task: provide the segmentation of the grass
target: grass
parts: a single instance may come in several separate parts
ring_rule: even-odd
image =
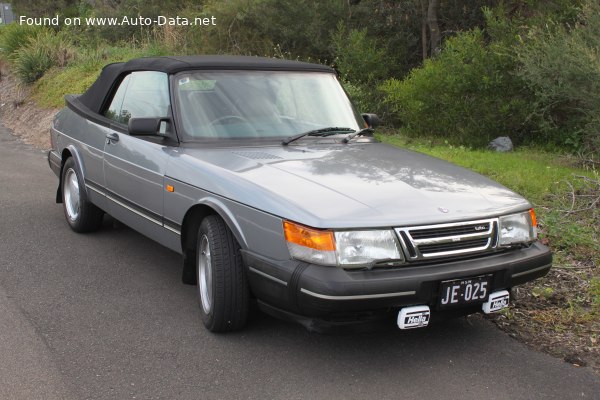
[[[56,108],[64,106],[64,95],[69,94],[79,94],[84,92],[96,79],[104,66],[110,63],[125,61],[138,57],[164,55],[167,51],[161,47],[145,46],[136,48],[120,46],[104,47],[93,50],[78,49],[76,60],[63,68],[52,68],[33,85],[32,97],[40,107]]]

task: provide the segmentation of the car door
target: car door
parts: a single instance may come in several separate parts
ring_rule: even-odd
[[[168,158],[165,145],[161,136],[143,137],[130,136],[127,132],[127,124],[130,118],[149,117],[168,117],[170,107],[168,77],[166,73],[150,71],[132,73],[123,79],[104,115],[114,121],[109,132],[106,136],[103,166],[110,214],[121,221],[153,239],[163,242],[160,238],[164,231],[162,220],[163,210],[163,181]]]

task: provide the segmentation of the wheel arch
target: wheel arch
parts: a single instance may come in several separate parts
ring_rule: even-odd
[[[72,157],[83,180],[84,188],[87,196],[87,188],[85,185],[85,171],[83,162],[81,157],[78,151],[73,145],[69,145],[62,150],[61,155],[61,164],[59,178],[59,184],[57,189],[56,198],[56,203],[62,203],[62,198],[63,172],[64,166],[67,160]]]
[[[245,236],[233,212],[221,201],[213,197],[208,197],[191,206],[184,216],[181,229],[181,244],[184,251],[191,246],[195,247],[197,241],[192,237],[196,235],[202,219],[209,215],[217,215],[221,217],[233,234],[242,249],[248,248]]]
[[[213,197],[207,197],[192,206],[187,210],[182,222],[181,229],[181,243],[184,265],[182,279],[185,284],[195,284],[196,280],[196,270],[195,266],[196,258],[196,246],[198,230],[204,218],[210,215],[217,215],[222,218],[227,226],[231,231],[242,249],[247,249],[247,244],[246,239],[234,215],[228,207],[221,201]]]

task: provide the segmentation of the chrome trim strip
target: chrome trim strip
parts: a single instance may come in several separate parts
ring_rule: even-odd
[[[541,267],[540,267],[530,270],[513,274],[510,276],[513,278],[537,272],[544,269],[552,267],[551,266],[551,264],[549,264]]]
[[[178,235],[181,235],[181,232],[178,230],[167,225],[164,225],[163,223],[163,227],[168,230]]]
[[[250,271],[262,276],[273,281],[283,285],[286,286],[287,286],[287,282],[286,282],[261,271],[254,268],[253,267],[249,267],[249,269]]]
[[[106,196],[106,194],[98,189],[86,183],[85,185],[86,187],[87,188],[103,196]]]
[[[411,291],[391,293],[387,293],[366,295],[360,295],[338,296],[334,296],[326,295],[315,293],[301,287],[301,292],[310,296],[319,298],[327,300],[350,300],[373,299],[382,298],[397,297],[415,295],[417,291]]]
[[[460,254],[467,254],[472,252],[476,252],[483,251],[490,249],[491,239],[492,238],[488,238],[487,244],[485,246],[475,247],[464,249],[453,250],[438,252],[427,254],[422,254],[421,252],[421,257],[425,259],[429,258],[446,256]]]
[[[464,221],[460,222],[448,223],[437,224],[418,226],[403,227],[398,229],[406,230],[407,229],[415,230],[443,228],[459,226],[478,224],[485,223],[490,223],[497,220],[499,218],[488,218],[490,219],[472,220]]]
[[[103,196],[119,205],[136,214],[158,225],[163,227],[168,230],[178,235],[182,235],[180,231],[165,224],[155,219],[150,217],[143,213],[129,206],[118,200],[112,196],[91,185],[86,182],[85,187]]]
[[[439,237],[434,238],[418,239],[413,239],[413,242],[417,245],[443,244],[452,243],[459,241],[477,239],[489,238],[491,234],[493,227],[490,229],[482,233],[478,233],[459,235]],[[461,240],[454,240],[458,238]]]
[[[123,203],[111,196],[107,194],[106,198],[111,200],[117,204],[138,215],[160,226],[163,226],[162,222],[156,220],[147,216],[131,207]]]

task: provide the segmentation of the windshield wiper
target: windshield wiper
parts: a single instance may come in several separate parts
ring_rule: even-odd
[[[371,128],[365,128],[358,131],[356,131],[346,136],[342,141],[343,143],[347,143],[352,139],[357,136],[361,136],[367,134],[373,133],[375,129]]]
[[[285,146],[294,141],[306,136],[329,136],[341,131],[344,132],[350,131],[354,131],[354,129],[345,127],[329,127],[325,128],[316,129],[312,130],[289,137],[282,141],[281,144]]]

